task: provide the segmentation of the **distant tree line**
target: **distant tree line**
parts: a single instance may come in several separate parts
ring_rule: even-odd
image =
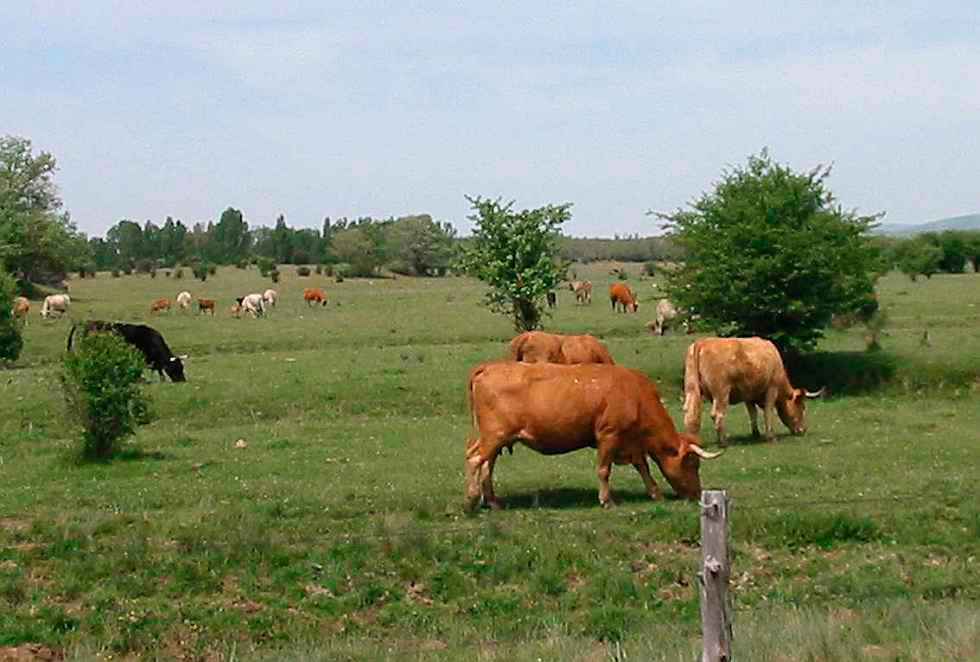
[[[925,233],[906,238],[880,237],[875,239],[879,245],[883,262],[883,270],[898,269],[915,281],[920,275],[928,278],[937,273],[964,273],[969,265],[974,272],[980,271],[980,231],[949,230],[939,233]]]
[[[277,218],[274,227],[249,227],[240,210],[230,207],[223,211],[218,222],[198,222],[189,228],[182,221],[168,217],[161,226],[149,220],[142,225],[127,219],[122,220],[109,229],[105,237],[91,238],[88,243],[91,257],[90,270],[136,270],[194,264],[243,265],[262,259],[277,264],[345,264],[349,275],[370,276],[383,266],[398,273],[417,275],[443,275],[449,267],[453,254],[455,230],[449,222],[436,222],[427,214],[384,219],[360,218],[353,220],[324,218],[322,229],[289,227],[283,214]]]
[[[560,256],[566,260],[580,262],[605,261],[640,262],[667,261],[679,261],[683,259],[683,252],[679,245],[666,236],[656,236],[642,237],[635,235],[626,237],[604,238],[579,238],[562,236],[560,240]]]

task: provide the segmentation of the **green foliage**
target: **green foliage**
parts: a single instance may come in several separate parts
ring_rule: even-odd
[[[934,243],[924,238],[918,237],[901,242],[895,249],[895,258],[896,266],[913,281],[917,280],[918,276],[923,275],[929,278],[940,270],[942,259],[942,249]]]
[[[765,150],[749,158],[746,166],[727,171],[712,191],[704,194],[687,209],[661,216],[671,227],[675,241],[686,251],[687,259],[679,269],[668,274],[668,293],[678,306],[700,314],[704,323],[723,336],[765,336],[787,351],[811,350],[835,314],[853,311],[870,297],[876,280],[877,250],[867,235],[877,216],[861,216],[842,210],[825,184],[831,169],[820,166],[807,173],[797,173],[778,163],[774,163]]]
[[[230,264],[239,262],[247,256],[251,242],[251,236],[248,230],[248,224],[244,221],[242,211],[229,207],[222,212],[218,223],[214,226],[209,238],[211,258],[221,264]]]
[[[391,267],[394,272],[423,276],[439,276],[444,275],[450,264],[453,254],[453,240],[455,236],[455,229],[451,224],[434,222],[428,214],[399,218],[388,227],[389,241],[391,248],[390,252],[396,259]]]
[[[369,224],[363,224],[334,234],[332,241],[332,250],[339,260],[350,265],[350,270],[348,275],[358,277],[369,277],[375,275],[377,270],[385,262],[383,232]]]
[[[651,261],[678,261],[683,259],[683,250],[668,236],[639,237],[639,235],[622,237],[618,235],[614,238],[587,238],[563,236],[560,241],[560,254],[563,259],[586,263],[596,261],[644,262]]]
[[[201,262],[196,264],[192,268],[193,276],[205,283],[210,272],[210,266],[206,263]]]
[[[532,210],[512,211],[513,203],[503,204],[498,200],[467,197],[475,213],[469,217],[476,225],[471,241],[462,247],[459,268],[487,284],[489,288],[484,299],[491,310],[513,317],[515,329],[525,331],[538,328],[545,309],[546,293],[556,289],[564,278],[566,269],[558,258],[561,225],[570,218],[570,204],[550,205]]]
[[[257,259],[256,264],[260,274],[263,278],[267,277],[272,271],[276,269],[276,265],[275,261],[269,258],[261,257]]]
[[[65,354],[61,382],[71,421],[80,421],[83,430],[80,449],[82,457],[89,459],[107,459],[118,453],[121,441],[134,432],[137,425],[148,422],[149,403],[142,391],[140,383],[145,364],[144,355],[113,333],[94,333],[80,339],[76,351]]]
[[[44,281],[47,275],[54,274],[51,280],[60,281],[64,273],[91,259],[89,248],[84,236],[79,233],[67,212],[61,212],[62,203],[53,179],[56,168],[56,159],[45,151],[35,156],[30,140],[12,136],[0,136],[0,260],[4,261],[8,270],[28,282]]]
[[[280,273],[278,269],[274,269],[267,273],[269,277],[273,283],[278,283],[280,279]]]
[[[311,269],[307,266],[301,266],[296,269],[297,275],[301,277],[309,277],[311,274]]]
[[[643,266],[643,271],[646,276],[652,277],[656,275],[657,269],[657,263],[653,261],[646,261]]]
[[[315,271],[316,275],[321,275],[323,272],[323,265],[318,263],[315,267]]]
[[[178,268],[174,271],[173,278],[176,279],[182,279],[183,277],[183,270],[182,268]]]
[[[0,360],[11,362],[17,360],[23,347],[23,343],[20,326],[15,319],[12,311],[13,301],[16,295],[16,281],[4,271],[0,264]]]

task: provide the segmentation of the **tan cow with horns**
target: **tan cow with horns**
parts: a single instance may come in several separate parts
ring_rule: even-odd
[[[697,500],[701,489],[699,474],[700,460],[716,458],[721,453],[708,453],[700,447],[696,437],[678,432],[663,405],[655,385],[642,373],[619,366],[600,364],[562,365],[547,363],[498,362],[479,365],[471,371],[468,392],[475,436],[468,443],[466,453],[466,507],[473,510],[481,499],[492,508],[500,508],[501,504],[494,494],[492,480],[494,465],[502,449],[519,443],[544,454],[560,454],[588,447],[597,448],[598,457],[599,502],[605,507],[612,505],[609,483],[612,464],[632,464],[642,477],[648,495],[653,499],[661,498],[660,492],[650,473],[647,458],[652,458],[678,495]]]
[[[712,399],[712,414],[719,444],[725,447],[727,440],[724,429],[724,419],[729,403],[745,403],[751,422],[753,435],[758,437],[757,408],[763,408],[766,437],[771,442],[774,438],[772,414],[774,408],[783,422],[794,434],[802,434],[806,432],[805,400],[822,396],[824,389],[813,393],[791,386],[778,350],[772,342],[758,337],[745,338],[708,338],[697,341],[690,346],[686,354],[684,383],[685,391],[684,411],[686,432],[697,435],[700,430],[702,399]]]

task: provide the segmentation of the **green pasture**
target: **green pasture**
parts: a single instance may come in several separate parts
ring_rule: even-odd
[[[700,647],[696,568],[699,558],[698,507],[672,498],[651,503],[632,468],[616,467],[611,483],[618,508],[600,510],[592,451],[547,458],[519,446],[497,464],[496,486],[506,510],[463,515],[463,454],[469,428],[464,384],[473,364],[502,356],[513,328],[481,306],[482,285],[469,279],[304,279],[284,267],[279,306],[264,319],[233,319],[226,311],[235,298],[271,286],[254,271],[224,268],[206,282],[142,276],[71,281],[72,317],[150,322],[177,353],[189,355],[186,384],[163,383],[146,373],[155,417],[112,463],[79,464],[72,449],[78,433],[64,411],[58,376],[70,320],[41,321],[35,301],[20,361],[0,373],[0,649],[34,643],[63,652],[68,658],[529,660],[696,659]],[[811,389],[827,384],[830,396],[809,406],[809,434],[792,438],[782,427],[774,444],[751,439],[744,408],[731,407],[727,425],[733,444],[722,458],[701,464],[703,484],[732,494],[733,594],[737,652],[749,660],[976,659],[980,652],[980,503],[974,491],[980,470],[980,274],[964,274],[916,282],[891,274],[880,283],[880,300],[890,316],[880,353],[866,353],[862,327],[831,331],[817,352],[794,369],[794,380]],[[639,314],[612,313],[607,297],[611,264],[575,267],[595,284],[593,304],[579,307],[565,290],[545,328],[602,337],[619,363],[642,370],[658,383],[669,413],[680,424],[683,357],[691,336],[653,337],[647,329],[659,290],[632,264],[630,282],[640,297]],[[150,301],[184,290],[219,301],[216,317],[176,313],[149,316]],[[306,307],[301,289],[322,286],[330,297],[324,308]],[[709,449],[715,440],[706,415],[702,434]]]

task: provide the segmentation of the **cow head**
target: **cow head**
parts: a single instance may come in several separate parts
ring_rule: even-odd
[[[703,450],[700,446],[696,436],[682,432],[678,436],[678,444],[662,457],[654,457],[664,475],[677,495],[691,500],[700,499],[701,485],[699,473],[701,459],[713,459],[721,455],[721,452],[711,453]]]
[[[821,397],[824,392],[823,388],[816,392],[811,392],[801,389],[793,388],[791,397],[777,400],[776,405],[777,412],[781,420],[793,434],[802,435],[807,431],[806,419],[806,399]]]
[[[176,356],[171,356],[164,365],[164,370],[172,382],[185,382],[186,378],[184,374],[183,364],[180,358]]]

